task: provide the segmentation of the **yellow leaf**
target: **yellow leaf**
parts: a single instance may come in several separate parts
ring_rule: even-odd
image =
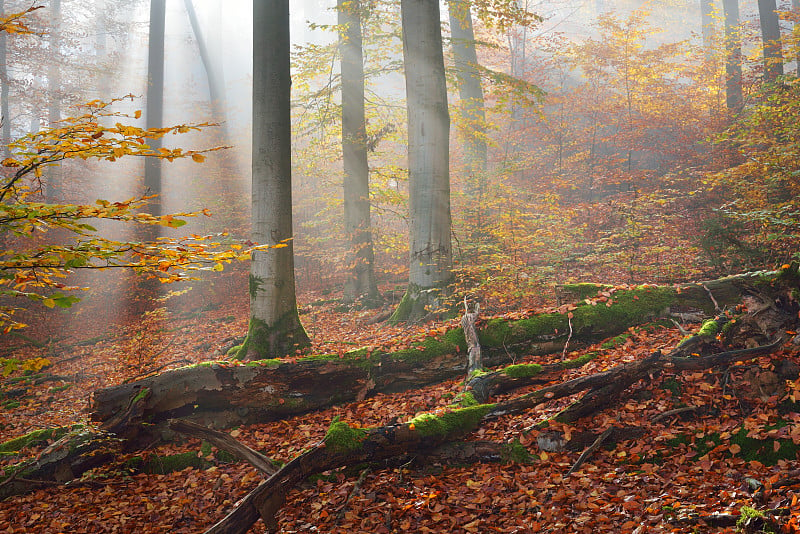
[[[191,157],[192,157],[192,160],[196,162],[201,163],[205,161],[205,156],[201,154],[197,153],[193,153]]]
[[[0,163],[1,165],[7,167],[17,167],[21,165],[20,163],[12,158],[7,158],[1,161]]]
[[[49,308],[54,308],[55,306],[55,302],[53,299],[47,298],[49,299],[44,299],[43,302],[44,305]]]
[[[141,110],[136,110],[134,113],[134,117],[137,119],[141,118],[142,113]]]
[[[271,248],[281,248],[289,246],[285,243],[279,243],[275,245]]]
[[[217,263],[213,266],[212,270],[215,271],[220,272],[218,271],[223,271],[224,269],[223,265],[221,263]]]

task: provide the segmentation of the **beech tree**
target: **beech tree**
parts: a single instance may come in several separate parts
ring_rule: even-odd
[[[452,278],[452,258],[449,165],[449,132],[450,128],[442,45],[439,4],[432,0],[402,0],[401,5],[402,33],[407,102],[408,126],[409,209],[410,214],[409,283],[405,295],[391,318],[392,322],[417,320],[426,315],[428,309],[435,309],[442,305],[442,299]]]
[[[49,37],[49,44],[51,60],[47,71],[48,85],[48,122],[53,127],[61,118],[61,83],[60,56],[62,15],[61,6],[61,0],[52,0],[50,7],[50,15],[51,27]],[[60,166],[54,166],[49,172],[44,191],[45,199],[49,202],[55,201],[61,177]]]
[[[290,92],[291,85],[290,66],[289,0],[253,1],[253,46],[252,231],[253,240],[265,247],[253,251],[249,283],[250,303],[250,320],[247,337],[237,353],[239,357],[247,359],[260,359],[288,354],[297,346],[308,345],[309,339],[300,322],[296,302],[292,231],[291,151]]]
[[[352,302],[361,296],[372,302],[378,301],[379,297],[374,271],[374,253],[371,231],[369,189],[369,175],[364,98],[364,76],[361,23],[361,2],[357,0],[337,0],[338,22],[340,29],[340,42],[342,89],[342,146],[344,173],[344,196],[345,230],[349,245],[347,262],[350,273],[344,287],[344,300]]]
[[[148,128],[161,128],[163,121],[164,53],[165,16],[166,6],[165,0],[150,0],[150,11],[148,47],[148,72],[145,121]],[[160,195],[161,191],[161,168],[160,161],[152,158],[145,161],[145,187],[147,194]],[[161,215],[161,203],[158,198],[154,198],[151,204],[151,209],[155,215]],[[162,146],[161,139],[151,141],[152,148],[157,150]]]
[[[758,6],[763,50],[764,72],[764,80],[770,82],[775,81],[778,76],[783,75],[783,63],[780,28],[780,21],[777,13],[776,0],[758,0]]]
[[[723,0],[723,6],[725,23],[726,79],[726,104],[729,111],[735,113],[739,111],[743,103],[742,88],[742,56],[738,0]]]
[[[487,150],[485,137],[486,121],[484,106],[484,97],[478,65],[470,3],[464,0],[448,0],[448,7],[452,46],[458,83],[459,97],[461,101],[461,133],[466,139],[468,171],[471,176],[479,175],[486,170]],[[482,180],[478,180],[478,200],[480,196]]]
[[[2,151],[3,157],[8,157],[8,151],[7,145],[10,141],[11,133],[10,124],[11,126],[9,107],[9,90],[7,60],[7,45],[5,32],[0,31],[0,122],[2,120],[0,145],[2,145]],[[0,0],[0,17],[5,17],[5,0]]]

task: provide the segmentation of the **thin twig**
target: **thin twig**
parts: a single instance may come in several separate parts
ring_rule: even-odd
[[[717,302],[709,288],[704,284],[702,286],[706,291],[715,307],[716,312],[720,312],[722,311],[719,306]]]
[[[701,406],[688,406],[674,409],[657,415],[652,418],[650,422],[654,423],[674,415],[678,415],[682,413],[690,412],[698,410]]]
[[[567,348],[573,334],[573,329],[571,321],[572,315],[571,313],[568,313],[567,318],[568,318],[569,332],[568,336],[563,349],[562,354],[562,359],[563,361],[566,357]]]

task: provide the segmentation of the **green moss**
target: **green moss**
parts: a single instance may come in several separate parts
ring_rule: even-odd
[[[150,474],[166,474],[182,470],[191,467],[198,469],[206,469],[214,465],[204,458],[199,456],[197,452],[187,452],[178,454],[165,456],[155,455],[149,456],[146,461],[142,461],[138,468],[131,466],[134,470]]]
[[[709,337],[713,338],[718,333],[719,327],[718,323],[715,319],[711,319],[703,322],[702,326],[696,335],[704,337]]]
[[[600,346],[601,349],[609,349],[614,348],[623,344],[631,337],[630,333],[626,332],[610,339],[602,343]]]
[[[141,388],[139,392],[137,394],[132,400],[132,404],[140,401],[147,397],[148,396],[150,392],[150,388]]]
[[[236,356],[241,351],[242,345],[242,344],[232,346],[226,353],[227,356]]]
[[[736,524],[737,531],[742,532],[755,532],[757,527],[757,532],[765,534],[773,534],[778,532],[778,525],[763,512],[751,507],[745,505],[740,508],[740,517]]]
[[[249,293],[251,300],[256,298],[256,296],[259,290],[264,284],[263,278],[249,274]]]
[[[598,352],[589,352],[585,354],[573,359],[561,361],[559,365],[563,368],[566,369],[574,369],[579,368],[583,366],[598,356]]]
[[[613,286],[593,283],[575,283],[573,284],[565,284],[561,286],[562,291],[572,296],[579,301],[591,297],[597,296],[599,291],[608,290]]]
[[[14,453],[18,452],[24,448],[29,447],[37,446],[51,440],[55,440],[59,439],[68,432],[73,429],[81,428],[81,424],[71,427],[61,427],[36,430],[24,435],[5,442],[0,445],[0,452],[7,453]]]
[[[20,402],[16,400],[8,400],[1,403],[4,408],[9,410],[19,408],[20,404]]]
[[[484,369],[477,369],[469,373],[469,374],[466,380],[467,383],[476,378],[478,378],[489,374],[493,371],[491,371]]]
[[[471,391],[465,391],[457,395],[454,400],[454,404],[462,407],[475,406],[479,404]]]
[[[308,344],[309,340],[305,331],[300,323],[296,307],[278,319],[272,327],[264,321],[254,317],[250,318],[247,334],[244,341],[234,357],[238,359],[262,360],[278,356],[283,356],[291,351],[294,346]]]
[[[663,381],[661,385],[661,388],[666,391],[670,391],[674,397],[680,396],[682,392],[682,386],[680,382],[674,377],[670,377]]]
[[[534,376],[542,372],[542,366],[539,364],[516,364],[505,367],[501,372],[512,378],[526,378]]]
[[[527,464],[532,463],[533,457],[525,447],[520,443],[518,439],[516,439],[511,442],[503,444],[503,449],[501,453],[502,461],[505,463],[514,463]]]
[[[444,437],[468,432],[477,427],[480,420],[496,405],[492,404],[481,404],[453,410],[438,416],[431,414],[421,414],[412,419],[409,423],[414,425],[414,430],[427,437]]]
[[[446,340],[440,340],[433,337],[427,337],[420,342],[415,343],[413,347],[397,351],[392,353],[392,359],[411,362],[423,361],[427,361],[438,356],[459,353],[459,346]]]
[[[800,448],[789,439],[760,439],[747,437],[748,430],[741,428],[738,432],[730,437],[730,443],[738,445],[740,449],[736,456],[746,461],[756,461],[769,466],[775,465],[782,460],[795,460]],[[693,435],[682,433],[664,443],[668,446],[673,447],[694,443],[695,458],[700,458],[724,442],[719,433],[714,432],[706,434],[701,438],[697,438]],[[775,428],[786,423],[783,422],[767,429]],[[777,451],[775,446],[776,442],[778,444]]]
[[[326,447],[337,453],[348,454],[358,450],[362,447],[362,443],[366,436],[366,432],[362,429],[350,427],[347,423],[339,421],[338,416],[333,419],[324,439]]]

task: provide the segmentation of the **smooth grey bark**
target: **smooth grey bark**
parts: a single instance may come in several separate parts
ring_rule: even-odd
[[[379,298],[374,269],[374,253],[371,229],[369,192],[369,175],[364,97],[364,79],[361,16],[361,5],[359,0],[338,0],[337,7],[340,30],[339,46],[341,57],[342,97],[342,142],[344,177],[344,205],[345,229],[349,248],[346,262],[350,270],[344,289],[344,301],[351,302],[363,297],[369,302],[377,302]]]
[[[439,4],[434,0],[401,0],[402,30],[408,118],[408,146],[410,229],[410,258],[408,290],[391,318],[392,322],[418,320],[433,310],[439,309],[452,277],[452,258],[449,166],[449,131],[450,127],[443,56]]]
[[[467,0],[448,0],[448,7],[452,46],[464,123],[463,134],[467,141],[467,157],[469,173],[474,176],[484,173],[487,165],[487,147],[485,139],[485,123],[484,94],[482,89],[477,57],[470,5]],[[478,188],[478,202],[483,189]],[[477,181],[480,186],[483,181]]]
[[[795,66],[796,76],[800,78],[800,47],[797,48],[795,59]],[[800,0],[792,0],[792,11],[796,17],[800,17]],[[800,21],[798,21],[793,23],[793,31],[797,34],[800,30]]]
[[[148,47],[148,83],[147,87],[145,123],[147,128],[159,128],[163,126],[164,74],[164,45],[165,23],[166,0],[150,0],[150,11]],[[161,195],[162,185],[161,159],[149,156],[145,161],[145,179],[144,184],[147,194],[154,195]],[[160,198],[156,197],[150,201],[149,208],[153,215],[161,215],[162,211]],[[152,139],[147,143],[154,149],[159,149],[162,145],[161,139]],[[157,232],[158,227],[154,226],[152,231]]]
[[[484,95],[481,84],[470,6],[470,2],[465,0],[448,0],[448,8],[453,56],[455,65],[460,103],[461,124],[459,133],[464,140],[467,178],[467,191],[470,197],[469,217],[473,219],[478,239],[483,235],[483,198],[486,188],[487,153],[486,134],[486,120],[484,102]]]
[[[48,67],[48,121],[51,127],[61,119],[61,74],[60,65],[61,29],[62,19],[61,0],[52,0],[50,6],[51,11],[49,44],[50,52],[50,63]],[[61,166],[55,165],[49,169],[46,180],[45,191],[45,201],[50,202],[55,202],[62,177]]]
[[[702,44],[706,60],[710,60],[713,56],[713,38],[715,30],[714,9],[714,0],[700,0],[701,16],[701,28]]]
[[[280,247],[254,251],[251,264],[250,287],[250,323],[247,337],[239,352],[239,356],[250,360],[285,355],[297,346],[308,345],[309,339],[300,322],[296,302],[292,236],[290,67],[289,0],[253,0],[253,65],[252,230],[253,240],[260,244]]]
[[[0,121],[2,121],[2,127],[0,144],[2,144],[2,157],[5,158],[9,156],[9,152],[8,145],[11,140],[11,130],[9,100],[9,80],[7,64],[7,41],[5,32],[0,32]],[[5,16],[5,0],[0,0],[0,16]]]
[[[768,82],[775,81],[779,75],[783,75],[783,60],[780,29],[780,21],[777,13],[776,0],[758,0],[758,6],[760,23],[762,38],[764,69],[764,80]]]
[[[726,78],[726,105],[730,113],[738,113],[743,104],[742,85],[742,63],[741,32],[739,16],[739,7],[738,0],[723,0],[723,5],[725,24]]]
[[[184,0],[185,7],[189,18],[191,27],[197,43],[200,56],[206,75],[213,118],[214,121],[220,123],[225,135],[227,139],[227,131],[225,109],[226,109],[223,77],[221,65],[213,60],[206,40],[203,34],[192,0]]]
[[[110,77],[110,72],[105,68],[107,60],[108,50],[108,29],[106,21],[106,11],[105,0],[95,0],[94,4],[94,8],[96,15],[95,55],[100,78],[98,86],[98,99],[106,101],[111,100]]]

